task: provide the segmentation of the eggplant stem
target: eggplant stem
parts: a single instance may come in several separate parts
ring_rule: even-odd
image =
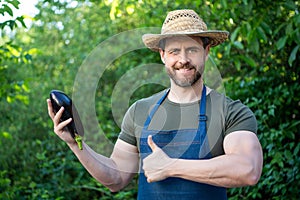
[[[82,138],[79,134],[75,133],[75,140],[77,144],[79,149],[82,150],[83,149],[82,146]]]

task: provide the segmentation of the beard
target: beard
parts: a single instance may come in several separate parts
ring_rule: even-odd
[[[203,71],[201,73],[197,68],[197,67],[190,65],[185,65],[180,68],[174,68],[176,67],[170,68],[166,68],[167,73],[169,76],[174,82],[177,86],[184,87],[189,87],[193,85],[202,77]],[[180,78],[177,73],[178,70],[181,70],[179,69],[195,70],[195,72],[193,76],[185,77]]]

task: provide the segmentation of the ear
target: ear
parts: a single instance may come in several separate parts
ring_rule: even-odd
[[[210,45],[207,45],[205,49],[205,61],[207,61],[209,57],[210,47]]]
[[[163,49],[159,48],[159,51],[162,62],[165,64],[165,58],[164,60],[165,52]]]

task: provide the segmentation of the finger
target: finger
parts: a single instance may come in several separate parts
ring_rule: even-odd
[[[48,114],[52,120],[54,118],[55,114],[53,111],[52,103],[51,103],[50,99],[47,99],[48,110]]]
[[[56,114],[53,119],[54,125],[56,126],[60,123],[60,119],[64,110],[64,107],[61,107],[60,109]]]
[[[147,173],[145,171],[145,174],[144,174],[146,178],[148,183],[151,183],[151,179],[149,178]]]
[[[61,130],[66,126],[72,121],[72,118],[70,118],[60,123],[56,126],[56,130]]]
[[[148,144],[153,152],[159,148],[154,142],[152,138],[152,135],[149,135],[148,138],[147,142],[148,140]]]
[[[147,172],[145,170],[144,174],[146,178],[148,183],[151,183],[151,180]]]

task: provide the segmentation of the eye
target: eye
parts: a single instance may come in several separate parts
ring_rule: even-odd
[[[170,55],[171,54],[174,55],[178,55],[180,52],[180,50],[178,49],[172,49],[168,51]]]
[[[187,53],[190,54],[197,54],[200,50],[197,48],[191,48],[187,50]]]

